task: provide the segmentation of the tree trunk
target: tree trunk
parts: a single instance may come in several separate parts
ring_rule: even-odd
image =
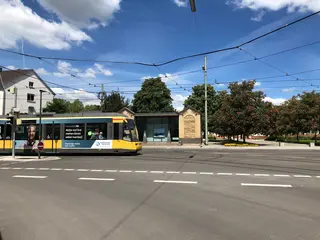
[[[297,133],[296,139],[297,137],[297,142],[299,142],[299,130]]]
[[[315,133],[315,145],[317,145],[317,131],[319,130],[316,130]]]
[[[243,134],[243,143],[246,143],[246,134]]]
[[[239,135],[237,135],[237,142],[239,142]]]

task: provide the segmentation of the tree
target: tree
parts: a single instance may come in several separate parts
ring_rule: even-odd
[[[69,104],[69,112],[76,113],[82,112],[84,110],[84,106],[82,102],[78,99],[75,100]]]
[[[102,111],[105,112],[116,112],[120,110],[120,109],[124,107],[128,107],[130,103],[129,99],[127,99],[124,95],[123,97],[120,93],[112,91],[113,92],[109,95],[107,95],[102,104]]]
[[[84,111],[101,111],[101,106],[99,105],[88,105],[84,106]]]
[[[46,107],[42,110],[45,112],[54,112],[59,114],[60,113],[68,113],[69,111],[70,102],[63,99],[55,98],[51,101],[47,102]]]
[[[160,77],[154,78],[146,79],[143,83],[141,89],[134,96],[132,103],[132,110],[135,112],[143,112],[147,113],[152,112],[170,112],[174,111],[172,104],[173,99],[171,97],[171,91],[167,88],[166,84],[162,81]]]
[[[243,141],[246,142],[246,137],[254,133],[262,132],[262,127],[265,123],[265,104],[263,100],[264,96],[263,92],[259,91],[254,92],[253,89],[254,89],[255,81],[244,81],[241,83],[231,83],[229,86],[230,93],[223,96],[221,106],[214,116],[216,124],[215,123],[215,128],[218,132],[229,135],[243,135]]]
[[[189,106],[192,107],[201,113],[202,127],[204,131],[205,125],[205,85],[203,84],[201,85],[197,85],[192,88],[192,94],[185,100],[184,105],[185,107]],[[208,119],[212,116],[217,109],[219,105],[218,99],[215,91],[213,87],[209,84],[207,87],[207,97],[208,115]],[[212,126],[211,122],[208,123],[209,130],[211,130]]]

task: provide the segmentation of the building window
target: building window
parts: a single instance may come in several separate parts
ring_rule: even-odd
[[[36,112],[34,107],[30,106],[28,108],[28,114],[35,114],[35,112]]]
[[[29,82],[29,88],[33,88],[32,89],[34,88],[34,83],[33,82]]]
[[[30,102],[35,102],[35,95],[33,94],[29,94],[28,92],[27,97],[27,101]]]

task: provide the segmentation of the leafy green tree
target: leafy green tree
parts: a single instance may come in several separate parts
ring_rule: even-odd
[[[69,112],[76,113],[82,112],[84,110],[84,106],[82,102],[78,99],[77,99],[72,102],[70,102],[69,107]]]
[[[120,109],[124,107],[128,107],[130,103],[129,99],[128,99],[124,96],[123,96],[118,92],[114,92],[114,91],[109,95],[107,95],[102,104],[102,111],[105,112],[116,112],[120,110]]]
[[[174,111],[172,104],[173,99],[171,97],[171,91],[167,88],[166,84],[162,81],[160,77],[156,77],[158,78],[154,78],[146,79],[143,83],[141,89],[134,96],[132,103],[132,110],[135,112],[143,112],[147,113],[152,112],[170,112]]]
[[[185,107],[189,106],[192,107],[201,113],[202,126],[203,130],[205,126],[205,85],[203,84],[201,85],[197,85],[192,88],[192,94],[185,100],[184,105]],[[208,119],[210,119],[214,113],[217,109],[220,103],[218,101],[217,95],[213,87],[209,84],[207,87],[207,93]],[[212,128],[212,124],[209,120],[208,127],[210,131]]]
[[[101,106],[99,105],[85,105],[84,107],[84,111],[101,111]]]
[[[69,111],[70,102],[63,99],[55,98],[51,101],[47,102],[46,107],[42,110],[45,112],[54,112],[59,114],[64,113],[68,113]]]

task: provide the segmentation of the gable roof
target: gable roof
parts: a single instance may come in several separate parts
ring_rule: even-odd
[[[202,114],[194,108],[190,106],[186,106],[179,114],[181,114],[185,112],[190,109],[191,110],[199,114]]]
[[[52,95],[56,95],[55,94],[52,90],[40,76],[32,69],[18,69],[16,70],[9,70],[0,72],[4,85],[8,85],[6,83],[14,82],[16,80],[21,80],[27,78],[25,77],[38,78],[41,82],[48,90]],[[35,77],[34,77],[33,75],[35,75]]]
[[[126,107],[124,107],[117,112],[122,113],[123,111],[127,111],[133,115],[135,115],[135,112],[134,112],[130,109]]]

